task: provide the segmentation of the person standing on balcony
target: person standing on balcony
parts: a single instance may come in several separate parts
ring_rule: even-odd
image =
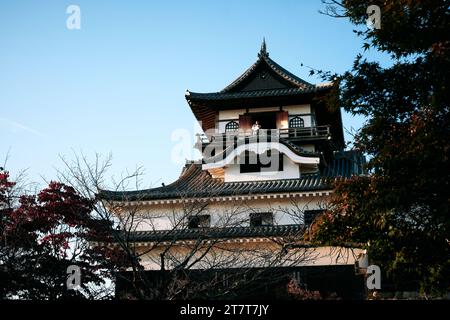
[[[253,135],[257,135],[258,134],[260,129],[261,129],[261,127],[258,121],[257,121],[253,124],[252,129],[252,131]]]

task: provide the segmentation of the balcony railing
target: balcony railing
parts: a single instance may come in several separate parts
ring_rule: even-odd
[[[260,137],[264,139],[273,140],[281,138],[298,141],[329,139],[331,136],[329,125],[324,125],[322,126],[294,128],[272,129],[261,129],[256,132],[249,130],[245,131],[241,130],[223,133],[216,133],[207,135],[203,134],[198,134],[197,144],[208,144],[216,141],[218,142],[229,141],[231,142],[241,138]]]

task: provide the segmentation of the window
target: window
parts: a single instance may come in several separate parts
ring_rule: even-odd
[[[261,166],[259,162],[259,156],[253,152],[251,153],[247,151],[246,150],[243,156],[239,156],[240,172],[241,173],[249,173],[260,172],[261,168]]]
[[[256,213],[251,213],[250,216],[250,226],[253,227],[272,225],[273,225],[273,213],[269,212],[260,212]]]
[[[240,167],[240,173],[270,172],[276,172],[283,171],[283,154],[275,150],[268,150],[266,154],[262,155],[257,155],[253,153],[246,151],[243,157],[240,157],[239,161]]]
[[[196,215],[198,216],[194,216],[188,217],[188,228],[190,229],[194,229],[201,228],[210,227],[210,215]]]
[[[270,172],[283,171],[283,154],[281,153],[277,150],[268,150],[266,153],[261,156],[260,157],[259,161],[261,162],[261,171],[264,172]],[[261,160],[262,157],[262,162]]]
[[[225,132],[235,132],[239,130],[239,124],[235,121],[231,121],[227,123],[225,127]]]
[[[304,213],[304,224],[307,226],[311,225],[314,221],[317,216],[324,212],[325,211],[321,209],[317,209],[315,210],[305,210]]]
[[[289,121],[289,127],[292,128],[303,128],[304,126],[304,121],[301,117],[297,116],[293,118]]]

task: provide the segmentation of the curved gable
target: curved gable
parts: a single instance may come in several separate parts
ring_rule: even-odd
[[[285,89],[292,88],[299,88],[306,89],[315,86],[298,77],[285,69],[269,58],[269,54],[266,50],[265,42],[264,41],[258,56],[258,60],[251,66],[240,76],[220,92],[223,93],[231,93],[248,91],[261,90]]]
[[[319,157],[308,157],[300,155],[295,152],[284,144],[279,142],[252,142],[254,143],[242,144],[235,148],[225,156],[222,160],[209,162],[209,164],[207,159],[206,163],[202,165],[202,169],[205,170],[217,169],[222,168],[228,165],[237,163],[236,158],[246,151],[251,152],[258,154],[262,154],[270,150],[276,150],[288,157],[291,161],[297,164],[301,164],[318,165],[320,161]]]

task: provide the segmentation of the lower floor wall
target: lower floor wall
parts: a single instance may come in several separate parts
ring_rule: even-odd
[[[277,299],[283,300],[296,299],[364,299],[366,295],[364,276],[356,274],[354,265],[338,265],[336,266],[314,266],[292,267],[262,268],[230,269],[193,270],[163,271],[143,271],[138,273],[129,271],[117,274],[116,281],[116,299],[153,299],[157,300],[174,299]]]

